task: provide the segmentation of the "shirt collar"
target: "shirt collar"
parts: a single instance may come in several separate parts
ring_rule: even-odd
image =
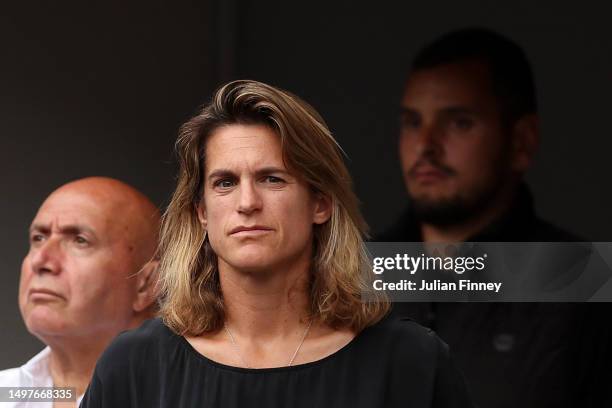
[[[48,345],[40,352],[33,357],[20,368],[21,376],[33,387],[53,387],[53,380],[49,369],[51,349]],[[79,406],[84,395],[79,395],[77,398],[77,406]]]
[[[51,348],[47,346],[40,352],[30,359],[27,363],[22,366],[20,371],[27,381],[33,385],[30,386],[41,387],[48,387],[53,386],[53,383],[49,367],[49,363]]]

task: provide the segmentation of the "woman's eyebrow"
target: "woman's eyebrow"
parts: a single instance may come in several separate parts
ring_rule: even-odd
[[[291,174],[283,167],[271,166],[268,166],[257,169],[254,173],[257,176],[265,175],[273,173],[280,173],[288,175]],[[231,177],[236,177],[236,173],[228,169],[216,169],[209,174],[207,178],[209,180],[220,178]]]
[[[273,173],[280,173],[287,174],[288,176],[289,173],[285,168],[273,166],[267,166],[256,170],[255,173],[257,175],[265,175]]]
[[[212,171],[207,178],[210,180],[218,178],[229,177],[235,177],[235,173],[228,169],[217,169],[213,171]]]

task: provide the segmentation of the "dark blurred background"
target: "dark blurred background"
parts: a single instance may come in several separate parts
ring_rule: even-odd
[[[593,241],[611,241],[612,197],[609,180],[610,170],[609,99],[612,94],[612,32],[605,9],[583,3],[565,7],[557,2],[547,4],[524,1],[400,2],[311,1],[307,2],[214,0],[188,1],[109,1],[81,2],[24,2],[17,6],[3,5],[0,14],[0,138],[2,198],[0,202],[0,257],[2,264],[0,307],[0,368],[21,365],[42,347],[24,328],[16,303],[20,263],[27,250],[27,228],[40,203],[53,189],[72,179],[93,175],[118,177],[139,188],[163,208],[172,190],[175,170],[172,149],[177,129],[224,81],[240,78],[256,79],[288,89],[304,98],[319,110],[348,155],[347,159],[366,218],[375,232],[389,226],[407,203],[394,144],[398,129],[398,106],[407,65],[418,48],[448,30],[475,25],[493,28],[524,46],[536,74],[543,135],[541,150],[528,179],[534,191],[538,212],[544,217]]]

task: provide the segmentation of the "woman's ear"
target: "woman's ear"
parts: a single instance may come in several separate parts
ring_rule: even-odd
[[[318,192],[314,193],[314,206],[313,223],[318,224],[323,224],[329,220],[331,216],[332,210],[332,200],[328,195]]]
[[[203,200],[199,202],[201,203],[195,205],[195,207],[199,222],[200,222],[204,229],[206,229],[207,225],[207,216],[203,201]]]

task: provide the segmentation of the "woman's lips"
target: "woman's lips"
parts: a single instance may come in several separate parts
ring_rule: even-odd
[[[272,231],[272,229],[264,226],[253,226],[249,227],[243,226],[235,228],[231,231],[230,235],[237,236],[256,236],[263,235]]]
[[[263,235],[270,232],[270,230],[245,230],[232,234],[235,236],[241,237],[246,236],[256,236]]]

